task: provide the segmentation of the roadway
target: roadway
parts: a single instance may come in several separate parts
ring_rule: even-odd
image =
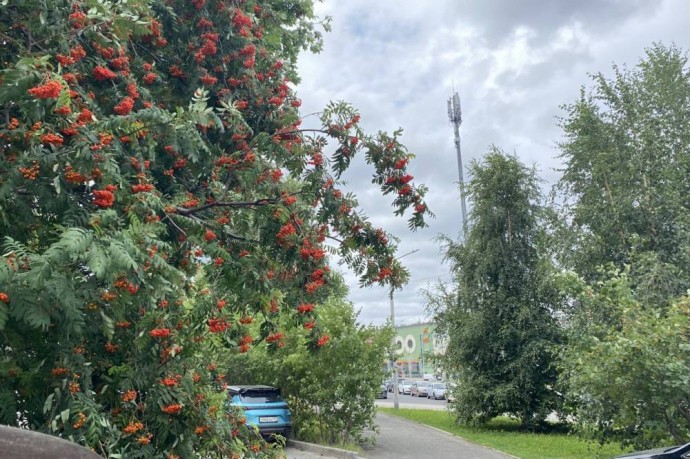
[[[435,457],[447,459],[509,459],[514,457],[493,449],[474,444],[465,440],[434,428],[418,424],[399,417],[379,413],[375,419],[379,429],[378,433],[368,431],[367,435],[374,438],[373,444],[359,454],[359,458],[370,459],[416,459],[426,457]],[[399,408],[445,410],[448,403],[444,400],[432,400],[425,397],[413,397],[409,395],[399,395]],[[289,446],[286,450],[288,459],[322,459],[352,457],[351,453],[343,455],[301,451]],[[390,392],[387,399],[380,399],[376,401],[377,406],[393,408],[393,398]]]

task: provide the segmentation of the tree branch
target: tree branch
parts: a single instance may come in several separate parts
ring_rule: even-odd
[[[179,232],[186,237],[187,236],[185,231],[175,222],[174,221],[167,213],[163,212],[165,216],[164,217],[162,221],[168,220],[173,227]]]
[[[344,242],[345,241],[338,238],[328,235],[326,238],[334,241],[340,243],[338,244],[343,244]]]
[[[274,198],[264,198],[250,202],[246,201],[236,202],[221,202],[221,201],[209,203],[199,207],[189,209],[177,207],[176,210],[177,214],[185,216],[189,216],[215,207],[229,207],[233,208],[254,207],[275,204],[279,201]]]

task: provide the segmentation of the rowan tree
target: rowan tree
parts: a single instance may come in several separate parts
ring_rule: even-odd
[[[372,180],[391,200],[397,215],[410,211],[410,228],[422,227],[427,214],[423,186],[415,186],[405,167],[412,156],[399,141],[400,133],[368,135],[359,126],[360,115],[347,104],[330,104],[321,115],[322,128],[314,131],[301,130],[295,66],[299,49],[320,47],[311,0],[282,1],[202,0],[144,1],[49,0],[5,3],[0,7],[3,39],[0,98],[0,233],[3,237],[0,270],[0,420],[72,439],[104,454],[131,457],[252,456],[272,453],[243,425],[241,416],[224,410],[224,372],[214,361],[219,352],[244,352],[256,344],[279,348],[283,334],[278,324],[292,323],[303,329],[312,350],[327,341],[318,324],[318,303],[329,295],[329,271],[326,242],[353,266],[365,286],[374,283],[400,285],[407,273],[394,259],[395,247],[384,230],[375,228],[363,217],[352,194],[340,189],[340,176],[359,152],[373,168]],[[246,336],[244,324],[260,322],[256,336]],[[295,321],[277,320],[291,315]]]

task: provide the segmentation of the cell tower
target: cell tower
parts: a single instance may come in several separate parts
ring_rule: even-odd
[[[461,143],[460,139],[459,128],[462,122],[462,117],[460,99],[456,91],[453,96],[447,100],[449,121],[453,124],[455,137],[454,137],[457,156],[459,178],[461,199],[462,221],[463,229],[463,240],[466,236],[467,230],[466,203],[465,198],[464,182],[463,167],[461,151]]]

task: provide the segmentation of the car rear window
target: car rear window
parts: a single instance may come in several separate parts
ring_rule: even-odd
[[[265,403],[282,402],[283,398],[278,391],[247,391],[240,394],[240,398],[243,402],[250,403]]]

